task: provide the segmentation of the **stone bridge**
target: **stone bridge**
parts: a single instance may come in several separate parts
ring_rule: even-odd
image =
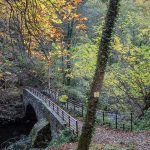
[[[29,87],[23,90],[23,99],[25,106],[25,108],[26,116],[30,117],[34,117],[35,116],[38,121],[44,118],[50,123],[51,132],[51,136],[54,137],[56,137],[62,130],[66,128],[70,128],[73,132],[74,134],[78,135],[78,121],[71,116],[56,104],[48,97],[44,95],[40,92],[35,89]]]

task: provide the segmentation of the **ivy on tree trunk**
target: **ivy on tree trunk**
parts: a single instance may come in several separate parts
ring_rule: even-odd
[[[120,0],[110,0],[107,14],[105,20],[105,24],[103,30],[99,48],[98,56],[97,60],[97,64],[95,74],[93,80],[93,82],[91,86],[91,90],[89,99],[87,112],[85,122],[82,129],[82,133],[80,138],[77,150],[88,150],[91,142],[92,136],[93,131],[96,117],[96,111],[98,100],[98,98],[94,97],[94,93],[97,92],[101,92],[102,85],[104,77],[106,67],[108,59],[110,52],[109,46],[110,44],[113,31],[116,19],[118,14],[119,8],[119,4]]]

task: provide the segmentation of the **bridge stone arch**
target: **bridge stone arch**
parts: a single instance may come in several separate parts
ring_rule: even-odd
[[[62,130],[65,129],[66,124],[63,119],[59,117],[59,115],[50,108],[38,97],[34,95],[33,94],[30,90],[26,89],[24,89],[23,92],[23,98],[25,109],[26,115],[28,114],[35,115],[37,119],[37,121],[39,121],[43,119],[45,119],[50,123],[51,133],[52,138],[58,137]],[[28,112],[28,111],[32,111],[33,112]]]
[[[31,104],[28,104],[25,109],[25,119],[28,120],[33,121],[31,122],[36,123],[37,122],[37,118],[36,113],[34,109]]]

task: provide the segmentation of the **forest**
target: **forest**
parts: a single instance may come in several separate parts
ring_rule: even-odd
[[[35,149],[40,150],[143,150],[150,150],[150,0],[0,0],[0,150],[31,150]],[[56,134],[54,129],[54,138],[52,132],[52,125],[54,121],[47,120],[46,115],[47,107],[43,101],[39,108],[34,107],[40,102],[34,100],[28,110],[27,101],[30,99],[26,97],[27,92],[31,94],[33,99],[33,94],[40,93],[39,95],[34,95],[37,99],[41,93],[43,97],[51,99],[48,104],[51,109],[51,113],[56,120],[56,128],[59,128],[59,116],[68,125]],[[69,116],[69,122],[65,120],[64,113]],[[75,126],[76,133],[72,132],[71,126]],[[38,117],[38,111],[45,117]],[[76,124],[71,120],[76,120]]]

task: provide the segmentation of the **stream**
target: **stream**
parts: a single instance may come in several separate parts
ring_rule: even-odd
[[[36,122],[36,120],[28,120],[28,118],[25,118],[18,120],[15,122],[11,122],[8,124],[4,126],[0,126],[0,150],[4,148],[4,147],[10,143],[14,142],[18,140],[23,136],[25,136],[29,135],[30,132],[32,128]]]

